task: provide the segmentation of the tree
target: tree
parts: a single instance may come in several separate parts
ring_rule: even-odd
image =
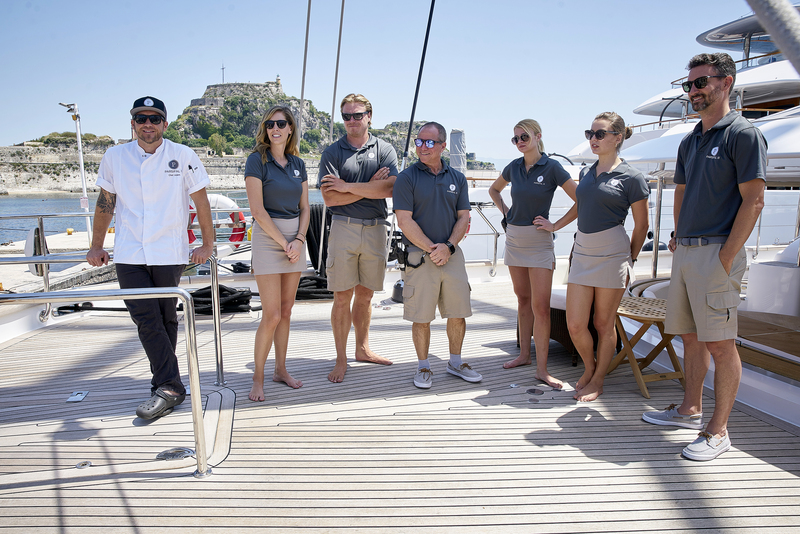
[[[209,146],[217,155],[222,155],[227,147],[227,140],[223,136],[218,133],[215,133],[210,136],[209,141]]]

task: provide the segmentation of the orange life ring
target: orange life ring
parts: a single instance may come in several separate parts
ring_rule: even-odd
[[[246,221],[245,217],[241,211],[232,211],[229,215],[234,226],[229,238],[229,242],[236,243],[243,241],[246,233]],[[238,205],[235,201],[223,195],[211,194],[208,197],[211,209],[237,209]],[[194,231],[188,228],[188,234],[189,244],[193,243],[197,239]],[[193,222],[197,214],[191,212],[189,224]],[[190,209],[194,207],[190,202]],[[238,248],[238,244],[233,247]]]

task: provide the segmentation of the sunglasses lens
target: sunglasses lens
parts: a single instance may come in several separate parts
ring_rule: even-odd
[[[511,138],[511,140],[512,144],[516,145],[518,143],[519,139],[517,136],[515,136]]]
[[[133,118],[137,124],[145,124],[149,120],[151,124],[156,125],[160,124],[162,121],[162,117],[158,115],[137,115]]]
[[[585,130],[585,138],[590,141],[595,132],[591,130]]]

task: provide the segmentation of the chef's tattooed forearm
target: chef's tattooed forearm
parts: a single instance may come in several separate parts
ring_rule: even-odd
[[[108,213],[110,214],[114,212],[116,201],[116,196],[102,189],[96,203],[96,208],[102,213]]]

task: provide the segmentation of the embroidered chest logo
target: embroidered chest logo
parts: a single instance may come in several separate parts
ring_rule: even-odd
[[[450,184],[448,193],[455,194],[457,194],[456,189],[456,185],[454,184]]]
[[[372,159],[376,158],[375,157],[374,153],[370,152],[369,154],[368,152],[368,158]]]
[[[540,176],[537,177],[536,180],[537,185],[543,185],[544,179],[544,177],[540,175]]]
[[[299,170],[295,169],[294,172],[294,176],[297,177],[301,174],[300,173]]]
[[[617,179],[613,179],[609,181],[609,185],[615,187],[619,185],[620,183],[621,182]]]
[[[178,168],[179,164],[177,161],[178,160],[171,160],[168,164],[170,169],[172,169],[174,170]]]
[[[706,156],[708,160],[709,159],[721,159],[718,155],[719,151],[719,146],[716,146],[711,149],[710,154]]]

